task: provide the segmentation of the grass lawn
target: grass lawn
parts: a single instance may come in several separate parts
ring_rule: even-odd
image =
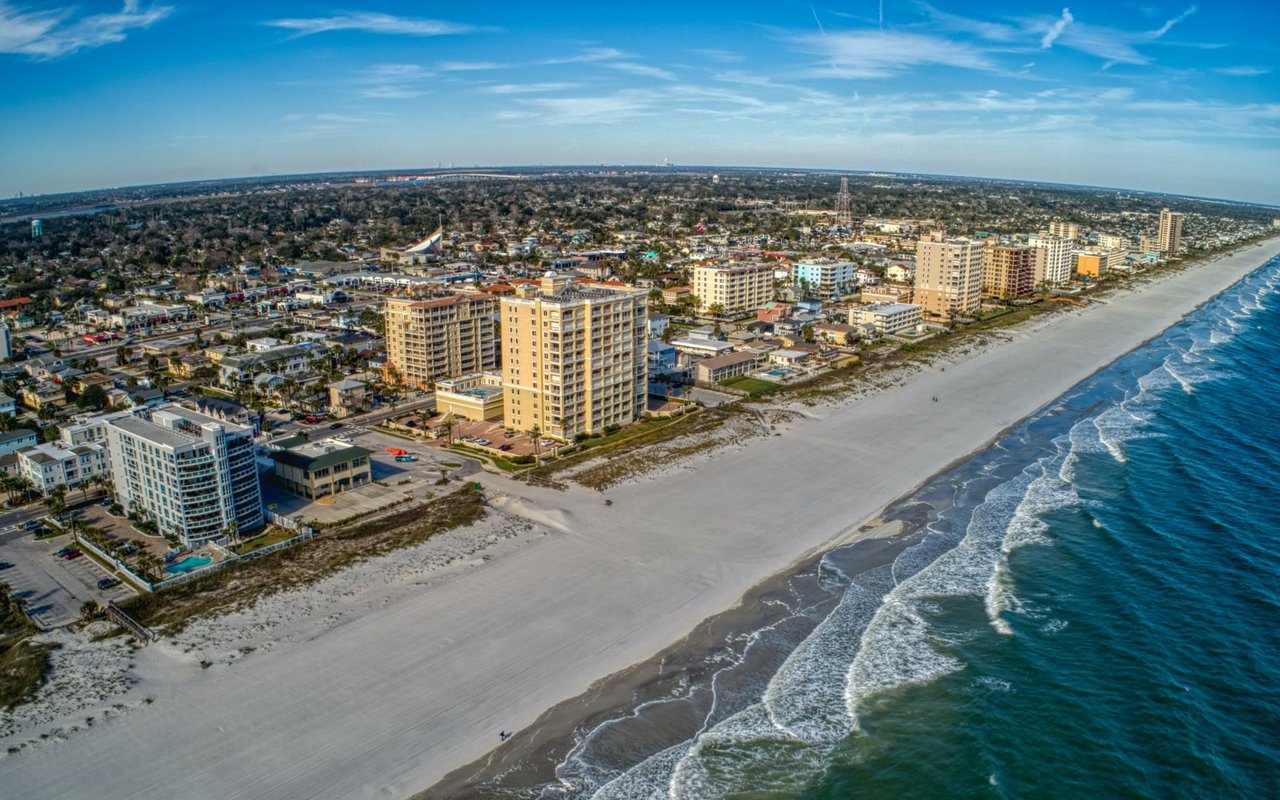
[[[265,547],[291,538],[298,535],[297,533],[283,528],[276,528],[266,534],[243,542],[231,549],[239,555],[244,555]]]
[[[780,384],[743,375],[721,381],[720,385],[748,392],[749,396],[753,399],[781,388]]]

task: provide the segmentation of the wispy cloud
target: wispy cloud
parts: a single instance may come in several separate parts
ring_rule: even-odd
[[[678,80],[677,76],[669,71],[655,66],[632,62],[608,62],[604,65],[611,69],[642,77],[650,77],[668,81],[674,81]]]
[[[554,64],[585,63],[598,62],[630,58],[630,54],[616,48],[602,47],[587,48],[576,55],[550,59],[545,63]]]
[[[98,14],[77,17],[77,8],[22,11],[0,0],[0,53],[26,55],[41,59],[52,59],[86,49],[124,41],[128,30],[138,28],[147,28],[171,14],[173,10],[170,6],[152,6],[142,9],[136,0],[126,0],[119,12]]]
[[[1061,17],[1045,33],[1041,40],[1040,45],[1041,49],[1047,49],[1051,48],[1054,42],[1061,36],[1064,30],[1075,20],[1068,8],[1064,8]]]
[[[361,96],[370,99],[400,99],[417,97],[427,93],[425,84],[434,74],[420,65],[408,63],[388,63],[371,66],[360,73],[354,81],[362,86]]]
[[[333,31],[355,31],[369,33],[426,37],[469,33],[493,29],[488,29],[468,24],[421,18],[404,17],[372,12],[366,12],[321,17],[274,19],[262,23],[268,26],[293,31],[298,37]]]
[[[707,60],[726,64],[740,62],[746,59],[744,56],[734,52],[716,48],[695,48],[691,52]]]
[[[1219,74],[1230,76],[1245,77],[1251,77],[1269,74],[1271,70],[1267,68],[1254,66],[1233,66],[1229,67],[1224,67],[1214,68],[1213,71]]]
[[[886,78],[920,66],[946,66],[978,70],[992,70],[996,67],[981,50],[965,43],[934,35],[896,31],[861,30],[804,35],[794,38],[797,44],[820,57],[824,63],[811,71],[815,76],[843,78]]]
[[[489,93],[501,95],[510,95],[544,93],[562,91],[566,89],[573,88],[574,84],[558,82],[539,82],[526,84],[499,84],[487,87],[485,91]]]
[[[1158,39],[1162,37],[1171,30],[1174,26],[1183,21],[1197,12],[1198,6],[1192,5],[1177,16],[1168,20],[1158,29],[1151,34],[1152,39]]]
[[[443,72],[455,72],[484,71],[500,69],[506,65],[497,62],[487,61],[445,61],[437,64],[437,69]]]

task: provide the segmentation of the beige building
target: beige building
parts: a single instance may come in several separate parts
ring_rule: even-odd
[[[646,291],[619,285],[584,284],[549,272],[539,283],[501,301],[504,423],[507,427],[526,431],[538,427],[544,434],[564,439],[638,421],[645,411],[647,398]]]
[[[737,314],[761,307],[772,299],[774,267],[766,264],[752,264],[733,266],[699,265],[693,268],[693,293],[699,300],[699,312],[708,313],[714,307],[719,307],[724,314]]]
[[[1034,248],[1018,246],[989,245],[984,248],[981,291],[983,295],[1003,299],[1011,299],[1031,294],[1034,287],[1034,270],[1037,252]]]
[[[497,368],[497,354],[494,316],[498,308],[497,300],[487,294],[470,293],[426,300],[392,298],[386,299],[386,319],[387,377],[395,369],[404,384],[427,390],[437,380]]]
[[[980,305],[984,243],[979,240],[964,238],[945,238],[937,237],[918,240],[917,249],[914,302],[921,306],[925,316],[945,320],[975,312]]]
[[[345,378],[328,384],[329,402],[329,412],[337,418],[341,419],[365,410],[365,401],[367,388],[364,382],[349,378]]]
[[[436,409],[443,416],[451,415],[475,422],[485,420],[499,419],[503,417],[503,375],[499,372],[483,372],[437,382],[435,391]]]
[[[1048,230],[1049,235],[1072,240],[1079,238],[1079,225],[1075,223],[1062,220],[1054,220],[1049,223]]]
[[[1168,256],[1178,255],[1181,251],[1181,241],[1182,229],[1185,216],[1181,213],[1173,212],[1166,208],[1161,211],[1159,222],[1158,239],[1159,249]]]
[[[864,286],[861,292],[861,303],[910,303],[913,298],[914,291],[912,287],[887,284],[872,287]]]

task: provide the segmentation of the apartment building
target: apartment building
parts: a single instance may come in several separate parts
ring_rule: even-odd
[[[1052,220],[1048,226],[1048,234],[1051,236],[1073,240],[1079,238],[1079,225],[1075,223],[1062,220]]]
[[[1177,212],[1172,212],[1167,208],[1163,208],[1160,213],[1158,235],[1158,244],[1160,251],[1167,255],[1178,255],[1181,251],[1181,241],[1182,231],[1185,215]]]
[[[16,451],[18,472],[29,479],[37,491],[46,495],[58,485],[74,488],[89,482],[96,476],[106,474],[109,470],[106,451],[101,445],[90,443],[68,446],[56,442],[38,444]]]
[[[503,407],[505,426],[519,430],[541,429],[543,434],[567,440],[580,433],[593,433],[639,420],[645,411],[647,394],[646,291],[620,285],[586,284],[549,272],[536,284],[524,284],[517,295],[501,300],[503,371]]]
[[[389,376],[393,367],[406,385],[428,390],[434,381],[494,369],[497,365],[495,314],[498,310],[498,300],[488,294],[472,293],[422,300],[389,297],[386,302],[386,334],[387,364],[384,371]]]
[[[870,325],[878,336],[890,335],[913,328],[922,322],[922,310],[920,305],[899,303],[874,303],[869,305],[855,306],[849,310],[849,324],[854,325]]]
[[[693,268],[693,293],[699,300],[699,313],[710,313],[714,307],[722,314],[733,315],[754,310],[771,300],[774,269],[771,265],[763,264],[732,266],[698,265]]]
[[[1069,281],[1074,266],[1073,241],[1066,238],[1040,235],[1032,237],[1028,244],[1037,249],[1033,280],[1035,285],[1063,285]]]
[[[793,269],[793,275],[796,286],[808,292],[824,298],[837,298],[852,291],[858,282],[856,263],[824,260],[798,262]]]
[[[1011,299],[1031,294],[1034,287],[1034,271],[1037,250],[1025,246],[989,245],[984,248],[982,275],[982,295],[1003,299]]]
[[[946,320],[976,311],[980,305],[980,299],[984,243],[980,240],[960,237],[950,238],[937,236],[918,241],[914,294],[914,299],[926,316]]]
[[[128,509],[145,511],[162,534],[172,534],[192,546],[227,534],[234,527],[240,533],[259,528],[265,523],[251,428],[217,420],[192,410],[172,404],[109,417],[104,420],[112,477],[119,502]]]

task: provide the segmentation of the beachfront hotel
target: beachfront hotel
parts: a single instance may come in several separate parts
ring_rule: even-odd
[[[234,531],[242,533],[262,527],[264,516],[251,428],[220,420],[174,404],[102,417],[117,500],[129,511],[145,511],[162,535],[174,535],[191,547]]]
[[[698,265],[693,268],[693,293],[699,300],[699,313],[710,313],[714,307],[721,313],[731,315],[753,310],[762,306],[771,299],[774,268],[766,263],[734,266]]]
[[[647,397],[646,292],[622,285],[585,283],[549,272],[536,284],[523,285],[516,296],[502,298],[503,410],[506,427],[526,431],[538,428],[543,434],[566,440],[580,433],[590,434],[638,421],[645,411]]]
[[[945,238],[939,234],[930,238],[918,240],[914,292],[914,302],[921,307],[924,315],[934,319],[947,320],[976,311],[980,304],[984,242],[980,240],[965,238]]]
[[[405,385],[427,390],[438,380],[493,369],[498,365],[494,315],[498,308],[496,299],[487,294],[469,293],[425,300],[390,298],[386,299],[386,377],[395,370]]]

